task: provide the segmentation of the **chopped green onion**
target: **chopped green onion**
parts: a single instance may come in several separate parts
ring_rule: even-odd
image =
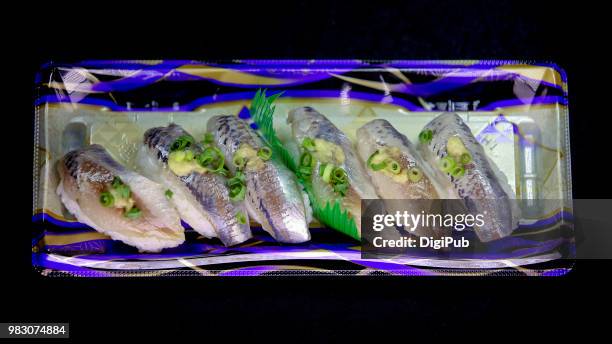
[[[411,182],[418,182],[422,179],[423,175],[422,171],[418,168],[416,167],[412,167],[408,172],[408,177]]]
[[[239,212],[236,213],[236,219],[238,223],[243,225],[247,223],[247,218],[245,214],[239,211]]]
[[[451,175],[455,178],[460,178],[465,174],[465,170],[464,167],[460,166],[457,166],[452,170]]]
[[[225,159],[223,154],[219,148],[213,146],[211,147],[206,147],[203,152],[194,157],[200,166],[209,168],[210,172],[223,174]]]
[[[201,166],[205,167],[209,165],[218,159],[221,154],[218,148],[214,147],[207,147],[202,151],[204,152],[200,153],[196,159]]]
[[[110,192],[102,192],[100,195],[100,202],[103,206],[108,207],[112,206],[114,203],[114,198]]]
[[[460,162],[463,164],[467,164],[471,162],[472,160],[472,156],[468,153],[463,153],[460,158]]]
[[[239,176],[237,175],[233,177],[228,179],[228,186],[233,186],[239,184],[244,184],[243,181],[243,179]]]
[[[214,135],[212,133],[208,132],[206,134],[205,132],[204,138],[202,142],[205,144],[209,144],[213,142],[214,140]]]
[[[246,186],[241,184],[240,185],[230,188],[229,196],[232,201],[237,201],[244,200],[246,192]]]
[[[456,164],[455,160],[453,159],[449,156],[442,158],[439,163],[439,165],[440,169],[444,172],[449,173],[455,168]]]
[[[168,188],[165,192],[165,194],[166,198],[171,199],[173,195],[173,192],[169,189]]]
[[[230,191],[230,198],[232,198],[232,200],[238,199],[237,196],[239,196],[240,199],[244,199],[244,194],[240,196],[239,195],[241,192],[241,189],[243,194],[246,188],[244,180],[244,175],[242,172],[238,171],[235,175],[235,176],[227,180],[227,185]]]
[[[333,164],[321,164],[319,167],[319,175],[325,182],[330,184],[335,192],[343,196],[345,195],[349,184],[348,180],[348,176],[346,172],[343,168],[334,166]],[[310,171],[307,172],[310,173]]]
[[[246,159],[243,157],[239,155],[234,155],[233,160],[232,158],[233,163],[239,171],[241,169],[245,166],[246,162]]]
[[[228,178],[227,185],[230,189],[236,186],[243,185],[243,181],[238,177],[234,177],[229,179]]]
[[[373,163],[369,164],[369,167],[374,171],[378,171],[383,169],[387,167],[387,163],[384,161],[383,161],[379,163]]]
[[[379,151],[377,150],[368,158],[367,162],[367,166],[374,171],[378,171],[385,168],[387,165],[388,164],[384,161],[383,161],[379,163],[373,163],[374,158],[379,154]]]
[[[205,167],[212,163],[215,158],[214,154],[211,150],[207,149],[206,148],[203,152],[196,156],[196,160],[200,166]]]
[[[308,152],[304,152],[300,157],[300,165],[303,166],[310,167],[312,164],[312,155]]]
[[[428,130],[423,130],[419,135],[419,141],[423,144],[429,144],[431,141],[433,137],[433,133],[432,130],[426,129]]]
[[[240,181],[244,182],[245,180],[245,176],[243,172],[239,171],[237,171],[234,176],[234,178],[238,178]]]
[[[327,183],[329,183],[331,179],[331,175],[333,170],[334,170],[334,166],[331,164],[324,164],[320,166],[319,171],[320,176],[322,176],[322,179]]]
[[[315,150],[316,149],[315,142],[313,139],[306,137],[302,142],[302,147],[306,150],[311,152]]]
[[[272,150],[268,147],[263,147],[258,150],[257,155],[260,158],[265,161],[270,159],[272,155]]]
[[[119,187],[119,186],[123,185],[123,183],[120,178],[115,176],[113,179],[112,183],[112,187],[115,188]]]
[[[390,158],[385,160],[387,170],[394,174],[398,174],[401,172],[401,168],[400,164],[396,161]]]
[[[345,183],[348,181],[348,177],[346,171],[339,167],[337,167],[333,169],[331,177],[332,183],[336,184],[340,184]]]
[[[227,177],[229,175],[229,171],[225,166],[220,170],[215,172],[218,174],[222,176]]]
[[[134,219],[140,217],[141,213],[141,210],[136,207],[132,207],[132,208],[124,212],[124,216],[129,217],[127,218]]]
[[[303,166],[303,165],[299,167],[298,172],[300,175],[308,177],[309,176],[312,174],[312,170],[311,166]]]
[[[342,196],[345,196],[348,189],[348,183],[342,183],[338,184],[335,184],[333,187],[334,191]]]
[[[379,154],[379,151],[378,150],[376,151],[372,154],[371,155],[368,159],[366,165],[369,166],[370,166],[375,156]]]
[[[241,183],[237,183],[239,184],[235,184],[230,187],[229,186],[229,191],[230,197],[233,197],[239,193],[246,186]]]
[[[214,151],[217,158],[213,161],[216,162],[216,166],[212,166],[211,168],[211,172],[215,173],[222,170],[224,168],[225,158],[223,154],[220,149],[216,147],[212,147],[213,152]]]
[[[193,139],[191,136],[187,135],[181,135],[174,141],[170,148],[171,151],[179,151],[184,149],[188,147],[193,143]]]
[[[121,198],[127,199],[130,197],[131,193],[129,186],[125,185],[121,185],[115,188],[115,189]]]

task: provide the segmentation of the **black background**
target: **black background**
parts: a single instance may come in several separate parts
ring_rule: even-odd
[[[219,4],[148,3],[128,8],[125,3],[100,2],[93,5],[58,3],[30,5],[15,16],[9,11],[7,16],[18,19],[3,30],[14,48],[6,51],[4,102],[18,107],[4,113],[6,146],[24,146],[31,141],[34,74],[42,62],[121,58],[156,59],[311,58],[412,59],[531,59],[555,61],[567,71],[570,97],[572,164],[574,198],[610,198],[609,133],[608,40],[606,10],[574,2],[571,8],[559,2],[476,1],[327,3],[263,1],[244,5],[234,2]],[[305,341],[312,338],[337,342],[352,336],[357,338],[399,336],[406,341],[421,337],[463,336],[494,341],[511,337],[526,338],[531,330],[543,337],[588,334],[604,330],[610,316],[594,314],[598,310],[609,311],[610,299],[604,280],[611,268],[608,262],[579,261],[571,274],[558,278],[278,278],[147,280],[81,280],[45,279],[30,271],[29,243],[30,197],[28,190],[31,159],[27,151],[10,151],[9,159],[23,158],[20,169],[4,167],[7,208],[17,221],[3,225],[4,233],[17,234],[19,241],[7,238],[1,242],[16,251],[3,260],[0,280],[4,287],[0,312],[0,321],[70,321],[73,338],[116,338],[119,333],[137,338],[194,336],[199,340],[213,340],[213,336],[230,339]]]

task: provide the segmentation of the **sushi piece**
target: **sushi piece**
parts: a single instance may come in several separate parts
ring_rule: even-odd
[[[367,123],[357,130],[357,151],[365,167],[380,198],[385,200],[385,206],[388,213],[393,214],[397,211],[409,211],[413,214],[418,214],[424,211],[428,213],[440,213],[440,201],[424,201],[444,198],[445,193],[443,188],[435,183],[434,174],[429,165],[423,162],[415,147],[406,137],[395,129],[386,119],[376,119]],[[405,228],[413,234],[423,236],[439,236],[440,232],[431,228],[419,227],[417,228]],[[412,202],[405,200],[419,200]]]
[[[483,148],[473,135],[470,129],[456,113],[443,113],[428,123],[419,135],[419,143],[418,148],[425,160],[429,162],[436,172],[437,176],[441,182],[448,182],[453,186],[456,196],[464,201],[468,211],[474,215],[481,214],[485,215],[485,225],[473,227],[477,235],[482,242],[492,241],[510,235],[517,226],[520,218],[520,210],[516,202],[515,197],[502,173],[487,157]]]
[[[312,166],[311,181],[316,202],[323,204],[329,201],[339,200],[343,209],[355,220],[358,230],[361,235],[361,199],[378,199],[377,194],[354,149],[351,140],[330,121],[326,117],[310,107],[301,107],[290,111],[286,122],[291,125],[293,142],[289,144],[289,148],[303,167],[304,160],[308,160],[307,165]]]
[[[176,247],[185,241],[184,230],[180,223],[179,215],[164,194],[165,188],[141,175],[127,169],[114,160],[101,145],[92,145],[67,153],[58,163],[58,170],[60,178],[57,193],[65,206],[78,220],[107,235],[114,239],[135,247],[142,251],[157,252],[165,248]]]
[[[277,159],[271,156],[271,151],[264,143],[260,136],[251,128],[247,122],[231,115],[219,115],[211,118],[208,122],[208,131],[214,135],[214,139],[219,148],[223,151],[229,168],[232,173],[243,175],[246,186],[245,199],[250,216],[262,225],[263,229],[273,236],[275,240],[285,243],[300,243],[308,241],[311,237],[308,228],[311,216],[308,199],[292,172]]]
[[[223,174],[224,163],[219,150],[215,147],[204,147],[195,142],[194,138],[180,126],[175,124],[171,124],[166,127],[158,127],[147,130],[144,135],[144,144],[139,151],[137,159],[139,167],[143,174],[164,185],[168,190],[169,199],[175,205],[183,220],[191,226],[197,232],[207,238],[218,237],[226,247],[242,243],[252,237],[246,209],[243,202],[232,198],[228,186],[228,180]]]
[[[357,130],[357,149],[359,156],[366,165],[366,171],[370,176],[378,194],[384,199],[435,199],[440,198],[433,181],[430,178],[431,172],[428,165],[424,164],[412,143],[408,140],[406,136],[397,131],[389,122],[383,119],[377,119],[367,123]]]

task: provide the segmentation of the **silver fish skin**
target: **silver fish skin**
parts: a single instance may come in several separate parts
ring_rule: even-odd
[[[95,144],[68,153],[59,161],[57,166],[60,178],[57,193],[69,212],[75,216],[77,220],[90,226],[98,231],[108,235],[114,240],[118,240],[135,247],[144,252],[157,252],[162,249],[175,247],[184,242],[185,238],[179,215],[165,196],[165,188],[161,185],[152,181],[137,173],[126,168],[114,160],[103,146]],[[129,186],[131,191],[131,196],[142,215],[136,218],[127,218],[123,213],[123,209],[103,206],[100,201],[100,194],[108,189],[115,177],[119,177],[123,183]]]
[[[470,129],[457,113],[443,113],[435,118],[426,125],[423,130],[430,130],[434,133],[432,139],[428,144],[419,143],[418,149],[426,160],[430,163],[440,180],[450,182],[459,198],[464,201],[468,211],[473,214],[483,214],[485,218],[485,225],[475,228],[476,233],[481,241],[487,242],[508,236],[517,227],[520,216],[520,211],[513,194],[500,171],[488,158],[483,148],[473,135]],[[449,174],[443,172],[437,167],[439,160],[448,155],[446,146],[448,139],[453,136],[459,137],[472,157],[472,161],[466,167],[465,174],[460,178],[455,178]]]
[[[214,173],[200,173],[195,171],[185,176],[177,176],[168,168],[167,164],[170,148],[177,138],[184,135],[192,136],[180,126],[175,124],[171,124],[166,127],[158,127],[147,130],[144,135],[144,144],[141,149],[137,160],[143,173],[149,174],[173,192],[171,200],[175,205],[183,219],[199,233],[206,237],[218,237],[226,247],[239,244],[251,238],[252,235],[248,219],[244,225],[238,222],[238,213],[248,216],[244,202],[232,202],[226,184],[227,178]],[[203,149],[195,142],[190,148],[195,154],[199,154]]]
[[[432,173],[427,166],[422,160],[416,149],[406,136],[397,131],[387,120],[381,119],[376,119],[367,123],[357,130],[357,151],[361,160],[365,163],[374,152],[387,148],[397,148],[400,153],[399,159],[397,161],[402,169],[419,168],[423,172],[423,176],[419,182],[400,182],[396,181],[391,177],[384,173],[371,170],[366,165],[365,169],[370,176],[375,187],[380,197],[384,199],[438,199],[439,195],[433,182],[430,177]]]
[[[434,201],[430,202],[424,201],[428,199],[437,200],[443,192],[439,192],[434,179],[434,174],[429,165],[425,163],[417,152],[415,146],[389,122],[383,119],[375,119],[365,124],[357,130],[357,152],[381,199],[385,200],[385,206],[388,213],[393,214],[397,211],[408,211],[412,214],[419,214],[423,211],[430,213],[439,213],[439,202]],[[386,149],[397,149],[400,155],[396,158],[402,170],[413,168],[419,168],[422,172],[422,178],[415,183],[408,180],[399,180],[381,171],[373,171],[365,164],[373,153]],[[439,237],[439,231],[428,228],[420,227],[416,229],[412,228],[406,229],[415,235]],[[420,200],[415,202],[405,200]]]
[[[309,241],[311,237],[308,226],[310,220],[308,199],[292,172],[277,159],[273,158],[255,166],[245,166],[243,170],[246,180],[247,191],[245,199],[250,215],[261,224],[263,229],[273,236],[275,240],[285,243],[300,243]],[[265,146],[260,136],[251,128],[247,122],[232,115],[219,115],[213,117],[208,121],[207,130],[214,134],[216,145],[223,151],[229,170],[235,173],[236,167],[233,163],[233,155],[242,145],[246,144],[257,150]]]
[[[313,189],[318,202],[322,203],[336,199],[341,199],[342,205],[349,212],[356,222],[359,233],[361,233],[361,199],[378,199],[377,194],[355,151],[352,141],[326,117],[311,107],[300,107],[290,111],[286,122],[291,126],[294,145],[300,146],[305,138],[320,139],[338,145],[344,154],[344,161],[331,161],[327,162],[343,168],[346,172],[349,180],[349,189],[344,197],[340,198],[327,183],[322,180],[318,173],[313,173],[312,178]],[[318,171],[321,162],[317,161],[314,171]]]

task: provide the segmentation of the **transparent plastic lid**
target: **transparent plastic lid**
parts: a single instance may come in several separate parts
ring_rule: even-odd
[[[185,276],[366,275],[508,275],[517,274],[562,275],[570,270],[573,247],[570,159],[566,75],[556,64],[525,61],[480,61],[243,60],[227,62],[165,61],[84,61],[74,64],[45,64],[37,76],[38,94],[35,105],[35,133],[32,266],[49,276]],[[507,210],[517,221],[514,227],[488,238],[484,229],[465,230],[448,236],[472,241],[470,248],[435,249],[427,247],[388,256],[364,255],[365,226],[372,226],[362,200],[395,198],[455,199],[471,210],[475,200],[490,199],[489,205],[502,209],[501,197],[518,210]],[[430,178],[435,196],[401,192],[401,185],[411,189]],[[458,138],[463,154],[450,161],[454,147],[439,135],[445,131]],[[309,173],[304,172],[305,138],[313,142]],[[195,141],[176,151],[178,136],[173,132],[187,133]],[[375,152],[397,166],[377,170]],[[268,113],[274,138],[254,112]],[[270,141],[277,139],[289,158],[282,159]],[[237,196],[232,180],[245,189],[247,196]],[[231,217],[215,217],[222,207],[230,208]],[[416,232],[407,235],[419,240],[427,234]],[[445,162],[462,169],[445,171]],[[505,217],[487,213],[492,222]],[[143,156],[149,158],[152,165],[143,165]],[[347,230],[346,218],[356,225]],[[296,219],[307,222],[304,230]],[[272,158],[265,157],[267,144]],[[112,195],[112,203],[102,197]],[[337,213],[331,208],[338,201]],[[332,216],[347,216],[336,221]],[[222,157],[221,167],[214,165]]]

